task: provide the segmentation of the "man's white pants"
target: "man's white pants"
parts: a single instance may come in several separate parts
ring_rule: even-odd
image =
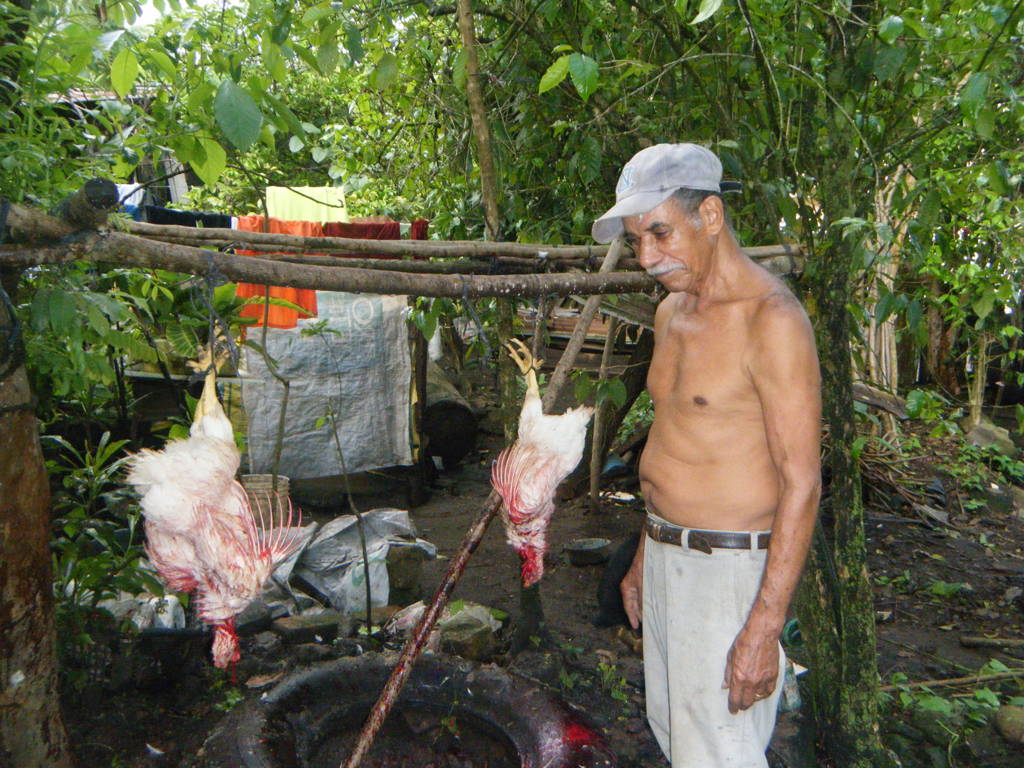
[[[647,718],[660,746],[674,768],[763,768],[768,764],[764,753],[770,741],[783,682],[784,654],[779,646],[779,676],[773,695],[734,715],[728,711],[728,690],[723,687],[727,655],[750,610],[760,585],[768,550],[713,549],[713,555],[689,548],[684,534],[682,546],[657,542],[647,536],[645,543],[643,594],[643,635]],[[657,522],[666,522],[653,514],[649,516]]]

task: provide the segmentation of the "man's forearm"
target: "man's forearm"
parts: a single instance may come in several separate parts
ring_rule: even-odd
[[[764,573],[761,584],[747,620],[747,628],[760,633],[779,635],[785,622],[788,609],[803,569],[813,533],[820,497],[820,483],[815,483],[783,493],[775,519]]]

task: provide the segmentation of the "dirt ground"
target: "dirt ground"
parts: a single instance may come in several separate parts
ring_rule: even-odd
[[[1024,638],[1024,522],[1007,513],[981,510],[949,527],[869,507],[867,527],[871,570],[876,581],[879,665],[884,683],[900,672],[912,680],[951,678],[974,673],[992,658],[1014,668],[1022,666],[1023,649],[963,648],[959,639],[964,635]],[[622,627],[598,628],[593,625],[603,565],[573,566],[562,549],[575,538],[604,537],[618,544],[639,528],[644,514],[640,500],[605,500],[601,513],[591,513],[583,497],[561,503],[550,526],[550,544],[541,589],[544,611],[553,641],[498,662],[558,692],[603,731],[622,768],[667,766],[643,719],[643,674],[634,636]],[[232,678],[211,668],[201,643],[177,655],[158,677],[141,686],[101,680],[81,691],[65,694],[65,714],[79,765],[120,767],[186,765],[212,727],[239,699],[260,695],[260,689],[247,687],[265,676],[351,651],[358,639],[320,649],[296,645],[285,659],[264,660],[250,638],[243,643],[243,659]],[[497,436],[484,434],[476,452],[432,483],[430,500],[411,511],[420,535],[437,545],[440,557],[424,566],[423,596],[428,599],[489,491],[489,466],[501,442]],[[452,596],[507,611],[513,623],[519,615],[518,557],[505,543],[499,521],[494,521]],[[930,754],[943,748],[919,740],[923,732],[898,708],[884,721],[887,735],[908,766],[971,766],[977,768],[1024,765],[1024,756],[993,737],[958,762],[951,747],[944,764]],[[769,756],[773,768],[814,767],[813,742],[798,713],[782,716]],[[358,499],[362,506],[402,503],[398,498]],[[994,689],[1022,695],[1004,683],[992,683]],[[620,480],[619,490],[635,491],[628,477]],[[788,652],[797,662],[805,661],[798,646]],[[330,516],[331,510],[318,509],[313,514]],[[955,690],[955,695],[971,694],[968,688]]]

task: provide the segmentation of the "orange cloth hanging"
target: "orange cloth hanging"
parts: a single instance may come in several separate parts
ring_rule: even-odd
[[[315,317],[317,313],[316,290],[286,287],[270,286],[269,295],[273,298],[282,298],[306,310]],[[323,225],[318,222],[294,221],[282,220],[270,217],[268,232],[314,237],[324,237]],[[268,328],[295,328],[300,312],[290,308],[271,305],[267,309]],[[238,217],[236,229],[245,231],[263,232],[264,217],[260,215],[246,215]],[[265,286],[248,283],[237,283],[237,296],[242,297],[265,296]],[[241,316],[257,318],[256,326],[262,325],[265,309],[264,304],[253,304],[242,308]],[[238,250],[237,254],[244,255],[266,256],[265,252]]]

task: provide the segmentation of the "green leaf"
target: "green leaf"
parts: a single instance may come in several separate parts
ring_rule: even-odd
[[[287,78],[287,70],[283,54],[280,47],[268,38],[263,39],[261,54],[263,63],[268,73],[279,83],[284,83]]]
[[[132,50],[124,47],[116,56],[111,66],[111,83],[116,93],[123,99],[131,91],[139,72],[139,62]]]
[[[353,64],[358,62],[364,57],[364,50],[362,44],[362,37],[360,29],[354,25],[345,25],[346,43],[346,49],[350,59]]]
[[[878,36],[887,44],[892,45],[902,32],[904,27],[903,19],[897,15],[892,15],[883,19],[878,28]]]
[[[147,362],[157,362],[156,350],[141,340],[125,332],[112,329],[108,329],[103,336],[104,342],[119,351],[128,354],[132,359]]]
[[[975,699],[994,708],[1000,707],[1000,703],[998,695],[988,688],[986,687],[975,690],[974,695]]]
[[[154,43],[153,45],[146,50],[147,56],[168,79],[173,81],[177,79],[179,73],[172,60],[168,54]]]
[[[980,320],[984,320],[992,311],[994,306],[995,296],[991,290],[987,290],[972,303],[972,309]]]
[[[873,64],[873,71],[878,80],[884,82],[893,78],[898,74],[907,56],[906,48],[895,46],[881,46],[875,53]]]
[[[292,153],[296,153],[302,150],[305,145],[301,137],[296,135],[290,137],[288,145],[289,149]]]
[[[974,123],[974,128],[980,138],[985,139],[990,139],[993,135],[995,126],[996,114],[995,110],[987,106],[983,106],[977,113]]]
[[[62,290],[55,290],[50,292],[48,306],[49,324],[52,331],[58,336],[66,336],[70,330],[71,323],[77,324],[77,320],[74,301],[68,293]]]
[[[542,77],[539,84],[538,90],[538,94],[542,94],[550,90],[562,82],[569,72],[569,55],[563,55],[557,59],[549,67]]]
[[[685,18],[687,15],[689,4],[689,0],[674,0],[674,7],[679,16]]]
[[[256,103],[248,93],[237,85],[230,78],[225,78],[218,89],[214,104],[214,113],[218,124],[229,141],[240,150],[246,150],[258,139],[263,116]]]
[[[304,14],[301,21],[304,26],[309,27],[321,19],[331,15],[334,11],[330,3],[326,4],[314,6],[308,9]]]
[[[329,156],[331,151],[329,148],[321,146],[315,146],[310,152],[315,163],[321,163]]]
[[[574,51],[573,46],[566,44],[560,44],[553,49],[551,53],[556,54],[570,52]]]
[[[394,54],[389,52],[384,54],[378,62],[370,76],[369,81],[370,86],[377,90],[385,90],[394,82],[398,74],[398,59]]]
[[[334,40],[326,42],[317,49],[316,57],[318,69],[322,75],[327,76],[332,74],[336,69],[340,54],[337,44]]]
[[[278,116],[288,130],[295,134],[304,135],[305,131],[301,122],[290,108],[286,104],[269,93],[264,93],[263,97],[265,102],[270,104],[274,110],[274,114]]]
[[[197,139],[205,156],[203,160],[199,161],[194,157],[190,159],[190,164],[203,182],[208,185],[215,183],[225,169],[227,160],[226,152],[218,142],[209,138],[201,138]]]
[[[895,309],[897,304],[897,299],[896,295],[886,290],[880,297],[875,308],[875,322],[879,324],[883,323],[892,313]]]
[[[697,16],[689,24],[696,25],[706,20],[712,16],[718,11],[722,4],[722,0],[702,0]]]
[[[916,697],[916,701],[917,705],[921,710],[949,714],[953,712],[954,707],[952,703],[948,700],[933,694],[928,695],[923,695]]]
[[[598,65],[596,61],[585,54],[574,53],[569,56],[568,66],[571,78],[576,89],[585,103],[596,88],[599,80]]]
[[[963,114],[969,117],[974,116],[985,102],[990,81],[990,75],[983,73],[975,72],[969,77],[960,94],[960,107]]]
[[[917,418],[919,417],[928,401],[927,393],[924,390],[916,389],[909,392],[906,399],[906,409],[907,413],[910,418]]]
[[[584,184],[590,185],[600,176],[602,154],[599,142],[595,137],[590,136],[583,141],[574,158],[577,169]]]
[[[453,85],[461,92],[465,93],[466,83],[466,70],[467,50],[464,48],[460,50],[453,63],[452,74]]]
[[[625,384],[621,378],[614,378],[609,380],[607,390],[608,397],[616,408],[620,408],[625,403],[627,396],[627,392]]]
[[[188,359],[194,356],[198,347],[198,340],[192,330],[183,324],[177,323],[172,323],[166,328],[165,336],[170,343],[173,350],[178,356]]]

